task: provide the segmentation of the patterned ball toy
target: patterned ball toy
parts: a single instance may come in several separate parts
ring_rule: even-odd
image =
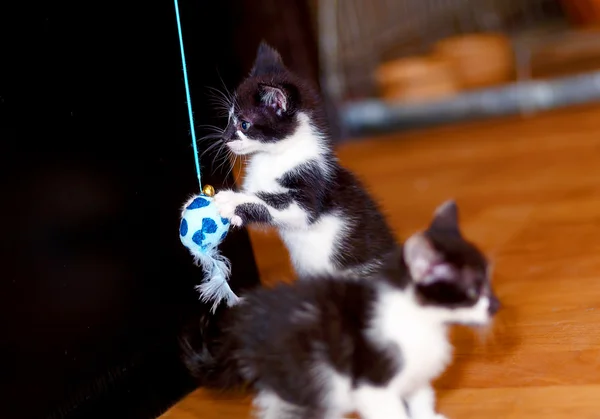
[[[185,207],[182,216],[180,227],[180,240],[190,251],[195,257],[199,257],[203,254],[218,246],[226,236],[228,232],[230,224],[228,220],[220,216],[213,202],[214,198],[204,195],[200,195],[193,198]]]

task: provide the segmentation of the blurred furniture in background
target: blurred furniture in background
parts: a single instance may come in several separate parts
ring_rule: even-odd
[[[422,57],[401,58],[383,63],[377,70],[377,77],[380,95],[386,100],[393,102],[400,100],[406,102],[416,102],[451,96],[459,91],[459,81],[450,62],[442,57],[420,56]]]
[[[514,71],[513,55],[510,40],[506,35],[499,33],[480,33],[445,38],[433,44],[433,54],[445,59],[450,62],[462,89],[472,89],[492,86],[508,82],[512,79]]]
[[[320,42],[323,88],[339,107],[344,126],[356,134],[363,129],[394,129],[413,124],[415,118],[424,123],[468,118],[476,115],[463,109],[478,108],[477,116],[491,116],[500,113],[528,112],[600,99],[600,88],[595,78],[600,76],[600,32],[592,27],[599,22],[599,0],[349,0],[313,0]],[[570,84],[574,86],[571,90],[584,93],[571,94],[566,87]]]

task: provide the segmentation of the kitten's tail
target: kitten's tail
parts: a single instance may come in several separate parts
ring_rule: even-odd
[[[217,390],[234,390],[242,388],[246,383],[240,372],[239,367],[234,357],[238,342],[227,331],[225,325],[226,321],[219,316],[207,315],[201,319],[200,323],[188,328],[180,338],[180,345],[183,363],[191,375],[204,387]]]

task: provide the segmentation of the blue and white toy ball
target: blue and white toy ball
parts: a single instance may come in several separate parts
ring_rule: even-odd
[[[207,188],[212,189],[207,186],[205,192],[190,199],[185,205],[182,213],[179,233],[182,244],[187,247],[197,264],[201,265],[205,273],[204,281],[196,287],[200,294],[201,300],[207,302],[212,302],[212,310],[214,311],[222,300],[226,301],[229,306],[235,304],[239,299],[229,286],[228,279],[230,272],[229,261],[219,253],[218,247],[227,235],[230,225],[229,220],[221,217],[214,202],[213,193],[207,194]]]
[[[218,246],[224,239],[228,232],[230,224],[228,220],[220,216],[214,202],[214,198],[203,194],[194,197],[188,202],[184,208],[180,225],[180,240],[191,252],[195,256],[200,257],[199,255],[203,254]]]

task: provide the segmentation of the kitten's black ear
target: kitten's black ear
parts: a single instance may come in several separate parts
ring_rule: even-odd
[[[281,56],[275,49],[268,45],[264,40],[260,42],[254,64],[250,73],[250,76],[259,76],[282,72],[285,68]]]
[[[260,95],[262,103],[266,106],[272,109],[276,114],[280,116],[287,111],[288,107],[288,100],[286,94],[283,89],[273,86],[266,85],[262,84],[260,87]]]
[[[429,227],[429,231],[441,231],[460,235],[460,232],[458,218],[458,208],[456,202],[453,200],[448,200],[438,207],[434,213],[434,217]]]

